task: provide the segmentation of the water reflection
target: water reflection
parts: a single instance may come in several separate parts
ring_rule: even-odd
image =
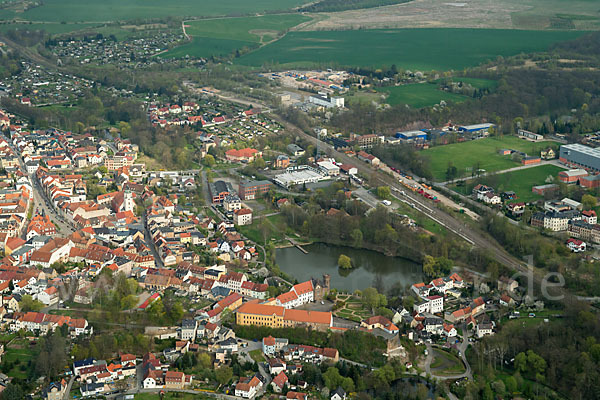
[[[319,278],[324,274],[329,274],[331,278],[331,287],[347,291],[352,291],[374,286],[381,290],[400,285],[405,286],[422,281],[422,269],[420,265],[406,259],[386,256],[380,253],[372,251],[318,243],[303,247],[309,252],[305,254],[295,248],[289,248],[277,249],[276,256],[277,262],[281,270],[287,274],[301,281],[313,278]],[[337,267],[338,258],[341,253],[350,257],[355,267],[351,270],[343,270]]]

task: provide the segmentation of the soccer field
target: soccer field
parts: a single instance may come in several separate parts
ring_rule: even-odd
[[[416,84],[409,84],[400,86],[396,86],[377,88],[377,92],[387,93],[386,103],[391,105],[402,104],[406,104],[412,107],[417,108],[427,107],[439,104],[441,100],[448,102],[462,102],[467,98],[462,95],[444,91],[439,89],[438,85],[427,83],[418,83]]]
[[[265,63],[279,64],[285,66],[356,66],[375,67],[396,65],[400,68],[415,70],[456,70],[476,65],[501,56],[509,56],[521,53],[545,50],[553,43],[573,39],[585,33],[576,31],[533,31],[478,29],[427,29],[360,30],[344,31],[294,31],[277,41],[241,57],[237,62],[244,65],[261,66]]]
[[[460,176],[471,176],[472,168],[477,165],[487,172],[495,172],[519,166],[520,164],[512,160],[510,155],[499,155],[499,149],[511,149],[521,151],[531,155],[538,155],[542,149],[551,146],[556,146],[556,143],[551,141],[535,142],[526,141],[515,136],[506,136],[498,138],[494,137],[447,145],[437,146],[424,150],[421,154],[429,160],[431,171],[436,181],[446,181],[446,171],[450,162],[456,167]]]

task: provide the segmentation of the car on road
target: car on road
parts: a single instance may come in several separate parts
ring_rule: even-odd
[[[383,204],[386,206],[391,206],[392,202],[391,204],[391,201],[387,200],[383,200],[382,203]]]
[[[535,318],[536,314],[535,316],[535,313],[529,313],[529,318]]]
[[[324,301],[319,302],[322,304],[320,305],[324,305],[325,304]]]

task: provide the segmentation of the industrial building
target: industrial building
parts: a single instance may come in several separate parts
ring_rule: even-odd
[[[422,131],[417,130],[415,131],[397,132],[395,136],[395,137],[407,142],[412,142],[418,140],[426,140],[427,138],[427,133]]]
[[[318,164],[320,170],[325,174],[332,177],[335,176],[339,176],[340,170],[340,168],[331,162],[329,161],[321,161],[316,163]]]
[[[296,144],[292,143],[287,146],[287,150],[294,156],[301,156],[305,154],[305,150]]]
[[[319,94],[319,95],[309,97],[309,103],[315,104],[322,107],[329,108],[344,108],[344,97],[334,97],[328,98],[327,96]]]
[[[483,123],[481,124],[470,125],[460,126],[458,129],[459,132],[466,133],[464,132],[471,133],[477,132],[482,133],[488,133],[489,129],[495,126],[494,124],[488,123]]]
[[[600,149],[593,148],[579,144],[567,144],[560,147],[559,161],[571,167],[582,168],[590,172],[600,172]]]
[[[581,178],[588,176],[588,172],[586,170],[582,169],[571,169],[573,170],[564,171],[560,171],[558,174],[558,178],[561,182],[569,184],[570,183],[578,183]]]
[[[310,166],[300,166],[298,167],[290,167],[285,172],[274,177],[273,181],[280,186],[287,189],[293,186],[318,182],[329,179],[331,178],[320,171]]]
[[[221,204],[225,198],[227,196],[231,194],[235,194],[231,183],[219,180],[214,182],[209,183],[209,188],[212,200],[213,203],[217,204]]]
[[[268,192],[272,186],[271,182],[264,180],[259,181],[244,181],[240,182],[238,191],[240,199],[245,200],[251,200]]]

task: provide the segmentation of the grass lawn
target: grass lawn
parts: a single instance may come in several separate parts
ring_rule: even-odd
[[[423,150],[422,155],[429,159],[430,164],[430,168],[435,180],[440,181],[446,181],[445,175],[449,162],[452,162],[455,167],[457,167],[459,176],[470,176],[472,168],[478,164],[480,169],[484,169],[487,172],[493,172],[507,169],[515,167],[521,164],[512,160],[509,155],[504,156],[497,153],[501,149],[512,149],[520,151],[533,155],[538,155],[542,149],[551,145],[556,146],[555,142],[548,141],[538,142],[530,142],[519,138],[515,136],[505,136],[501,137],[493,137],[465,142],[433,147],[427,150]]]
[[[256,0],[251,2],[240,0],[219,1],[215,0],[182,0],[166,2],[159,0],[105,0],[101,1],[93,0],[45,0],[41,6],[33,8],[21,13],[5,9],[0,12],[0,17],[4,19],[10,19],[16,16],[23,19],[32,21],[71,22],[100,22],[124,20],[162,18],[173,16],[182,18],[202,16],[211,16],[240,15],[265,11],[284,10],[309,2],[304,0]]]
[[[405,203],[395,200],[391,200],[398,206],[397,210],[398,214],[407,215],[411,218],[415,220],[416,224],[426,230],[436,235],[444,236],[449,232],[446,228],[423,214],[416,211]]]
[[[545,180],[550,176],[556,177],[558,173],[565,169],[554,165],[543,165],[536,167],[484,177],[469,181],[465,186],[453,186],[453,190],[466,195],[471,194],[472,188],[478,183],[486,184],[495,188],[498,192],[507,191],[514,191],[518,197],[517,199],[509,202],[532,202],[542,199],[543,197],[532,192],[531,188],[533,186],[546,184]]]
[[[36,354],[35,350],[29,348],[29,343],[26,339],[21,341],[16,341],[7,348],[2,358],[2,364],[11,364],[12,366],[7,374],[8,376],[20,379],[26,379],[27,375],[26,371],[28,362],[35,359]]]
[[[433,349],[433,353],[434,359],[431,365],[432,372],[438,375],[454,375],[461,374],[465,372],[465,368],[462,362],[459,358],[454,355],[450,353],[436,348],[437,349]]]
[[[257,349],[249,352],[250,357],[256,362],[264,362],[265,360],[265,358],[262,353],[262,350],[258,349]]]
[[[364,66],[377,67],[395,64],[399,67],[414,70],[458,70],[494,59],[498,56],[507,56],[544,50],[555,42],[573,39],[585,33],[574,31],[543,31],[437,28],[424,29],[395,29],[339,31],[298,31],[290,32],[280,40],[270,44],[237,59],[237,63],[252,66],[261,66],[265,63],[279,64],[283,67],[295,66],[302,67],[316,65],[336,67],[349,66]]]
[[[259,244],[264,244],[264,238],[260,227],[261,223],[266,225],[268,232],[267,241],[275,242],[275,243],[283,241],[285,238],[285,233],[287,226],[282,215],[277,214],[272,216],[264,218],[258,218],[254,219],[252,225],[239,226],[239,231],[251,240]]]
[[[458,94],[444,91],[439,89],[438,85],[427,83],[418,83],[399,86],[394,86],[378,88],[378,92],[387,93],[386,102],[391,105],[402,104],[406,104],[415,108],[420,108],[432,106],[438,104],[443,100],[446,102],[463,102],[468,97]]]

